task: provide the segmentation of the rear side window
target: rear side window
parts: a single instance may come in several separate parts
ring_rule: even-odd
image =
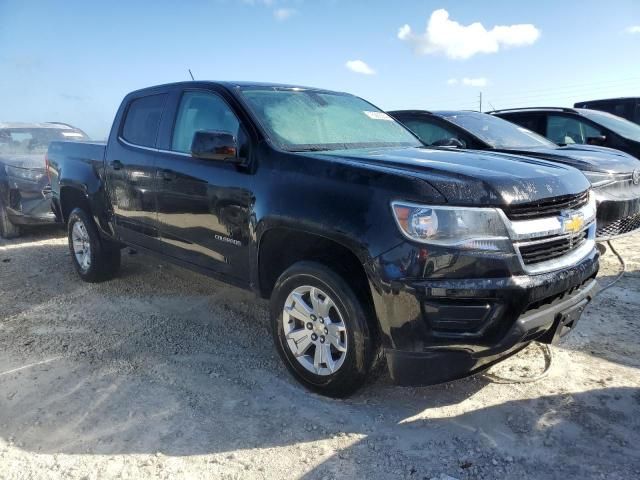
[[[156,139],[167,94],[157,94],[136,99],[131,102],[128,108],[122,131],[122,137],[127,141],[133,144],[150,147],[154,147],[156,143]]]

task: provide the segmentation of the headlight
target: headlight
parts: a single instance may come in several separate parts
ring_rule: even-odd
[[[392,207],[395,219],[402,233],[411,240],[427,244],[470,250],[478,250],[511,253],[513,249],[504,221],[498,209],[490,208],[427,206],[401,202],[392,202]]]
[[[16,167],[7,165],[6,169],[8,176],[19,179],[24,180],[35,182],[39,180],[44,174],[42,171],[38,170],[29,169]]]
[[[584,171],[583,173],[591,183],[593,187],[600,187],[606,185],[615,181],[615,175],[613,174],[597,172],[588,171]]]

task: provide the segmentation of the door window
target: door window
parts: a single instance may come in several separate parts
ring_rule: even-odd
[[[519,114],[516,116],[511,117],[509,116],[501,117],[506,120],[511,121],[527,129],[540,134],[544,134],[540,130],[540,114]]]
[[[602,132],[589,124],[577,118],[561,115],[548,115],[546,137],[558,144],[586,144],[588,138],[601,136]]]
[[[236,116],[224,100],[217,95],[209,92],[186,92],[182,97],[178,111],[172,141],[172,150],[185,153],[190,152],[194,134],[198,131],[218,131],[231,133],[236,139],[238,135],[239,122]]]
[[[142,146],[151,147],[155,146],[158,131],[163,111],[166,94],[158,94],[135,99],[131,102],[128,108],[122,131],[122,137],[130,143]]]
[[[445,142],[450,139],[458,139],[461,143],[466,144],[462,138],[452,129],[448,129],[424,119],[408,119],[402,122],[405,126],[415,133],[422,142],[429,146],[433,145],[438,142]]]

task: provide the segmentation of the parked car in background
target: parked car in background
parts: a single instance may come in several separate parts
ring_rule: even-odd
[[[117,113],[107,144],[52,141],[48,153],[54,209],[67,224],[71,259],[81,279],[96,282],[116,274],[122,246],[128,245],[247,289],[271,301],[272,338],[286,366],[301,384],[327,395],[345,396],[363,384],[382,348],[393,380],[405,384],[439,383],[473,373],[521,349],[534,339],[552,343],[573,329],[595,292],[598,257],[594,241],[596,204],[586,177],[567,165],[497,153],[428,149],[403,126],[368,102],[346,93],[283,85],[199,81],[157,86],[126,95]]]
[[[492,115],[471,111],[443,111],[406,110],[387,112],[416,134],[428,146],[453,146],[466,149],[489,150],[528,156],[562,163],[578,168],[591,181],[598,203],[596,236],[598,240],[605,240],[632,233],[640,229],[640,160],[623,152],[603,147],[575,144],[560,146],[527,129]]]
[[[574,108],[597,110],[607,112],[626,119],[637,124],[640,124],[640,97],[625,97],[623,98],[606,99],[578,102],[574,104]]]
[[[87,135],[81,130],[66,124],[54,122],[46,123],[0,123],[0,237],[11,238],[19,235],[21,226],[43,224],[54,222],[55,217],[51,208],[50,189],[46,168],[45,156],[49,143],[53,140],[88,140]]]
[[[608,113],[595,110],[564,108],[523,108],[521,109],[499,110],[489,113],[520,125],[544,136],[558,145],[583,144],[608,147],[621,150],[640,159],[640,126],[625,119]]]

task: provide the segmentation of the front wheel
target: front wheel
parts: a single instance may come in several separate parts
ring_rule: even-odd
[[[68,234],[69,246],[74,267],[81,278],[87,282],[99,282],[113,277],[119,269],[121,260],[120,249],[109,245],[102,241],[93,219],[82,209],[76,207],[69,216],[68,227]]]
[[[304,261],[296,263],[281,275],[274,288],[271,303],[272,330],[276,347],[286,366],[298,381],[307,387],[322,394],[335,397],[344,397],[354,392],[365,382],[374,360],[376,351],[369,324],[361,301],[344,279],[322,264]]]

